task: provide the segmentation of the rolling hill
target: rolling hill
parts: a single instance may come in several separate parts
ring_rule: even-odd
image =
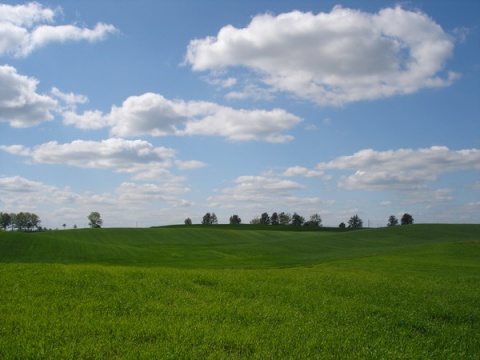
[[[410,249],[462,241],[480,240],[480,225],[441,225],[440,224],[403,226],[340,232],[336,229],[325,228],[320,231],[293,231],[294,227],[278,228],[274,227],[236,226],[184,226],[143,229],[120,228],[114,229],[83,229],[32,233],[8,232],[0,232],[0,262],[80,264],[92,264],[138,266],[152,266],[190,268],[253,268],[307,266],[343,259],[383,254],[401,250]]]

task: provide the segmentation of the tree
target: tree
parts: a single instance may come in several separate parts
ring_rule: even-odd
[[[91,212],[89,216],[88,215],[89,225],[92,228],[101,228],[102,224],[103,226],[103,221],[101,218],[101,217],[100,213],[96,212]]]
[[[277,213],[275,212],[274,212],[271,217],[271,224],[274,225],[279,225],[279,217]]]
[[[188,218],[184,220],[184,224],[187,225],[192,225],[192,220],[189,218]]]
[[[342,221],[339,225],[340,230],[341,229],[345,229],[346,227],[345,223],[343,222]]]
[[[401,221],[401,225],[410,225],[414,223],[414,220],[411,214],[406,213],[402,216]]]
[[[362,228],[363,226],[363,222],[361,218],[360,219],[358,215],[353,215],[348,222],[348,228]]]
[[[306,226],[314,226],[318,227],[322,226],[322,220],[319,214],[317,213],[310,215],[310,220],[305,223]]]
[[[217,216],[216,217],[215,213],[211,213],[207,212],[203,217],[202,221],[202,225],[209,225],[216,224],[218,223]]]
[[[289,225],[292,219],[292,216],[288,213],[281,212],[279,216],[279,223],[282,225]]]
[[[67,225],[64,223],[62,226],[64,229],[64,231]]]
[[[292,219],[291,224],[294,226],[301,226],[303,225],[305,221],[304,217],[301,216],[295,212],[294,213],[292,216]]]
[[[232,215],[229,220],[231,225],[241,224],[241,219],[238,215],[234,214],[236,215]]]
[[[12,221],[12,218],[10,214],[6,213],[0,213],[0,227],[4,229],[2,230],[7,230],[7,228],[11,225]]]
[[[388,220],[387,226],[394,226],[398,225],[398,219],[393,215],[391,215]]]
[[[262,214],[260,218],[260,224],[266,225],[270,225],[270,218],[268,214],[268,212],[267,214],[266,212]]]
[[[256,225],[260,224],[260,218],[257,216],[255,216],[250,222],[250,224]]]

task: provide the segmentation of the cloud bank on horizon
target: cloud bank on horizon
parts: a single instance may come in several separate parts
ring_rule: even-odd
[[[478,122],[464,130],[453,125],[449,113],[443,118],[423,120],[445,133],[434,133],[439,138],[456,137],[451,143],[426,141],[410,132],[387,133],[380,129],[376,138],[360,135],[352,120],[334,121],[344,113],[351,117],[355,104],[365,103],[356,116],[376,116],[375,123],[385,122],[392,113],[379,104],[388,100],[397,111],[403,98],[419,97],[414,113],[433,113],[432,101],[422,100],[428,90],[433,98],[445,89],[458,87],[459,97],[469,102],[465,109],[478,109],[474,99],[461,95],[463,79],[478,76],[479,63],[473,63],[465,74],[450,67],[458,42],[469,45],[466,29],[457,27],[449,32],[423,11],[398,6],[381,8],[376,12],[337,6],[328,11],[289,10],[277,13],[257,11],[244,27],[224,23],[215,35],[197,36],[195,27],[189,27],[190,39],[177,54],[177,65],[150,69],[131,64],[132,74],[117,74],[125,79],[173,74],[209,89],[194,92],[186,82],[181,97],[169,94],[165,85],[135,94],[111,90],[118,102],[110,103],[97,96],[92,107],[88,80],[82,90],[73,82],[52,83],[48,74],[32,65],[38,59],[45,61],[53,44],[74,48],[77,43],[104,45],[113,40],[127,43],[131,24],[118,14],[110,16],[114,25],[94,19],[94,26],[80,25],[80,21],[65,22],[67,10],[35,2],[24,4],[0,4],[0,124],[3,134],[1,140],[0,211],[38,211],[46,224],[61,216],[78,223],[92,210],[103,212],[110,226],[132,225],[131,213],[141,214],[145,226],[182,222],[185,217],[200,219],[204,212],[215,211],[224,222],[235,212],[245,220],[263,212],[321,213],[325,223],[334,226],[356,213],[373,218],[376,223],[383,224],[390,214],[417,213],[420,221],[477,222],[471,212],[480,211],[480,188],[478,178],[480,159]],[[132,61],[112,52],[108,58],[87,59],[107,73],[103,82],[116,78],[110,62]],[[160,56],[153,44],[150,52],[136,54],[137,59]],[[54,71],[74,79],[74,71],[66,66]],[[388,148],[382,138],[398,145]]]

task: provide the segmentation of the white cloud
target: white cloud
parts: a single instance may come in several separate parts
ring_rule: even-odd
[[[176,159],[175,164],[179,170],[188,170],[200,168],[207,166],[207,164],[201,161],[193,160],[185,161],[177,160]]]
[[[88,102],[88,98],[86,96],[72,93],[65,93],[61,92],[58,88],[54,87],[53,87],[51,91],[51,94],[56,97],[60,99],[65,103],[68,105],[73,106],[77,104],[82,104]]]
[[[168,169],[174,165],[176,160],[176,153],[173,149],[162,147],[155,147],[149,142],[142,140],[107,139],[99,142],[93,141],[76,140],[70,143],[60,144],[54,141],[42,144],[31,149],[20,145],[0,146],[1,150],[17,155],[30,157],[35,163],[54,164],[63,164],[81,168],[110,169],[120,173],[132,174],[134,180],[149,181],[183,181],[183,178],[172,175]],[[195,161],[180,162],[175,164],[180,168],[191,168],[200,167],[202,163]]]
[[[302,119],[281,109],[265,110],[237,110],[209,102],[197,101],[169,100],[158,94],[152,93],[146,93],[139,96],[132,96],[126,99],[120,107],[113,106],[109,114],[103,114],[98,111],[88,111],[81,115],[68,111],[64,115],[64,123],[85,129],[90,128],[95,129],[110,126],[112,135],[126,137],[148,135],[153,136],[176,135],[198,135],[221,136],[233,141],[248,141],[253,140],[280,143],[292,140],[292,136],[282,133],[299,123]]]
[[[113,25],[99,23],[92,29],[70,25],[64,25],[56,26],[47,24],[54,22],[54,18],[61,10],[60,8],[54,9],[46,8],[42,5],[36,2],[32,2],[24,5],[14,5],[0,4],[0,56],[5,55],[12,55],[18,57],[24,57],[29,55],[33,51],[50,43],[63,43],[69,41],[84,41],[94,42],[104,40],[108,34],[118,31]]]
[[[435,146],[428,148],[415,150],[411,149],[404,149],[385,151],[376,151],[371,149],[363,150],[349,156],[343,156],[329,162],[318,163],[316,170],[323,171],[330,169],[349,170],[354,171],[354,174],[343,178],[339,181],[339,186],[349,189],[378,190],[408,190],[424,188],[426,183],[437,180],[439,176],[446,173],[473,170],[480,170],[480,149],[451,150],[446,147]]]
[[[292,212],[320,212],[320,209],[326,205],[331,205],[335,202],[329,200],[325,201],[317,197],[303,197],[295,196],[295,192],[306,189],[303,185],[293,181],[273,177],[261,176],[241,176],[233,181],[235,186],[218,190],[218,194],[208,198],[210,207],[225,209],[231,209],[246,216],[252,217],[261,212],[279,212],[283,211]]]
[[[287,169],[281,174],[281,176],[290,177],[298,176],[305,177],[318,177],[323,175],[325,174],[321,171],[308,169],[307,168],[298,166],[294,166]]]
[[[8,177],[0,176],[0,197],[3,211],[12,212],[28,211],[37,213],[42,221],[41,225],[51,228],[60,228],[64,222],[71,229],[75,223],[78,227],[87,226],[87,215],[92,211],[99,211],[104,219],[104,225],[109,227],[120,226],[135,226],[139,222],[141,227],[181,221],[185,215],[182,211],[172,212],[172,207],[179,208],[188,208],[196,204],[181,198],[181,196],[189,193],[189,189],[173,181],[160,184],[141,184],[126,182],[121,184],[111,193],[92,194],[88,192],[82,193],[76,193],[68,188],[60,188],[40,182],[29,180],[19,176]]]
[[[384,9],[375,14],[344,8],[337,6],[329,13],[312,14],[295,11],[278,15],[266,14],[255,16],[247,27],[239,29],[229,25],[222,28],[216,36],[192,40],[188,47],[185,61],[196,71],[210,70],[217,74],[228,76],[228,69],[233,67],[248,68],[259,78],[258,87],[267,85],[272,91],[288,92],[322,105],[339,105],[354,101],[375,99],[400,94],[408,94],[423,88],[449,85],[458,75],[453,73],[442,75],[446,60],[453,54],[454,38],[444,32],[441,27],[426,15],[418,11],[410,11],[397,7]],[[242,97],[242,91],[230,91],[229,97]],[[251,86],[244,95],[252,92]]]
[[[79,195],[66,188],[62,189],[39,182],[33,181],[17,176],[11,177],[0,177],[0,193],[4,203],[10,209],[7,211],[29,211],[29,208],[36,208],[44,204],[63,204],[75,202],[79,199]]]
[[[186,200],[178,198],[177,195],[181,195],[190,192],[188,188],[183,187],[178,183],[168,183],[160,185],[154,184],[122,183],[116,190],[120,201],[141,202],[161,201],[173,206],[178,207],[191,206],[193,204]]]
[[[36,79],[18,74],[15,68],[6,65],[0,66],[0,122],[6,122],[14,127],[21,128],[33,126],[46,121],[51,121],[54,117],[52,113],[57,107],[57,101],[48,96],[36,93],[38,82]]]

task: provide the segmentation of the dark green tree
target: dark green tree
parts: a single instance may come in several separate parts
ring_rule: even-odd
[[[184,221],[184,224],[187,225],[192,225],[192,220],[190,218],[186,218]]]
[[[271,221],[269,216],[267,212],[266,212],[262,214],[260,218],[260,224],[266,225],[270,225]]]
[[[296,226],[301,226],[303,225],[305,221],[304,217],[301,216],[295,212],[294,213],[292,216],[292,218],[291,225]]]
[[[401,225],[410,225],[414,223],[414,220],[411,214],[406,213],[402,216],[401,221]]]
[[[218,224],[218,220],[216,215],[214,214],[216,213],[211,213],[207,212],[203,217],[202,221],[202,225],[209,225]]]
[[[99,212],[91,212],[89,216],[87,217],[89,221],[89,226],[92,228],[101,228],[103,224],[103,221]]]
[[[241,224],[241,219],[238,215],[234,214],[236,215],[232,215],[229,220],[231,225]]]
[[[348,228],[362,228],[363,226],[363,222],[361,218],[357,215],[353,215],[348,222]]]
[[[271,217],[271,224],[274,225],[279,225],[279,217],[277,213],[275,212],[274,212]]]
[[[307,226],[313,226],[318,227],[322,226],[322,220],[319,214],[317,213],[311,215],[309,221],[308,221],[304,224]]]
[[[345,223],[343,222],[342,221],[339,225],[340,230],[341,229],[345,229],[346,227]]]
[[[279,216],[279,223],[282,225],[290,225],[292,218],[292,217],[289,213],[281,212]]]
[[[7,230],[7,228],[11,225],[12,221],[12,218],[10,214],[8,213],[0,213],[0,226],[3,230]]]
[[[388,220],[387,226],[389,227],[398,225],[398,219],[393,215],[391,215]]]

